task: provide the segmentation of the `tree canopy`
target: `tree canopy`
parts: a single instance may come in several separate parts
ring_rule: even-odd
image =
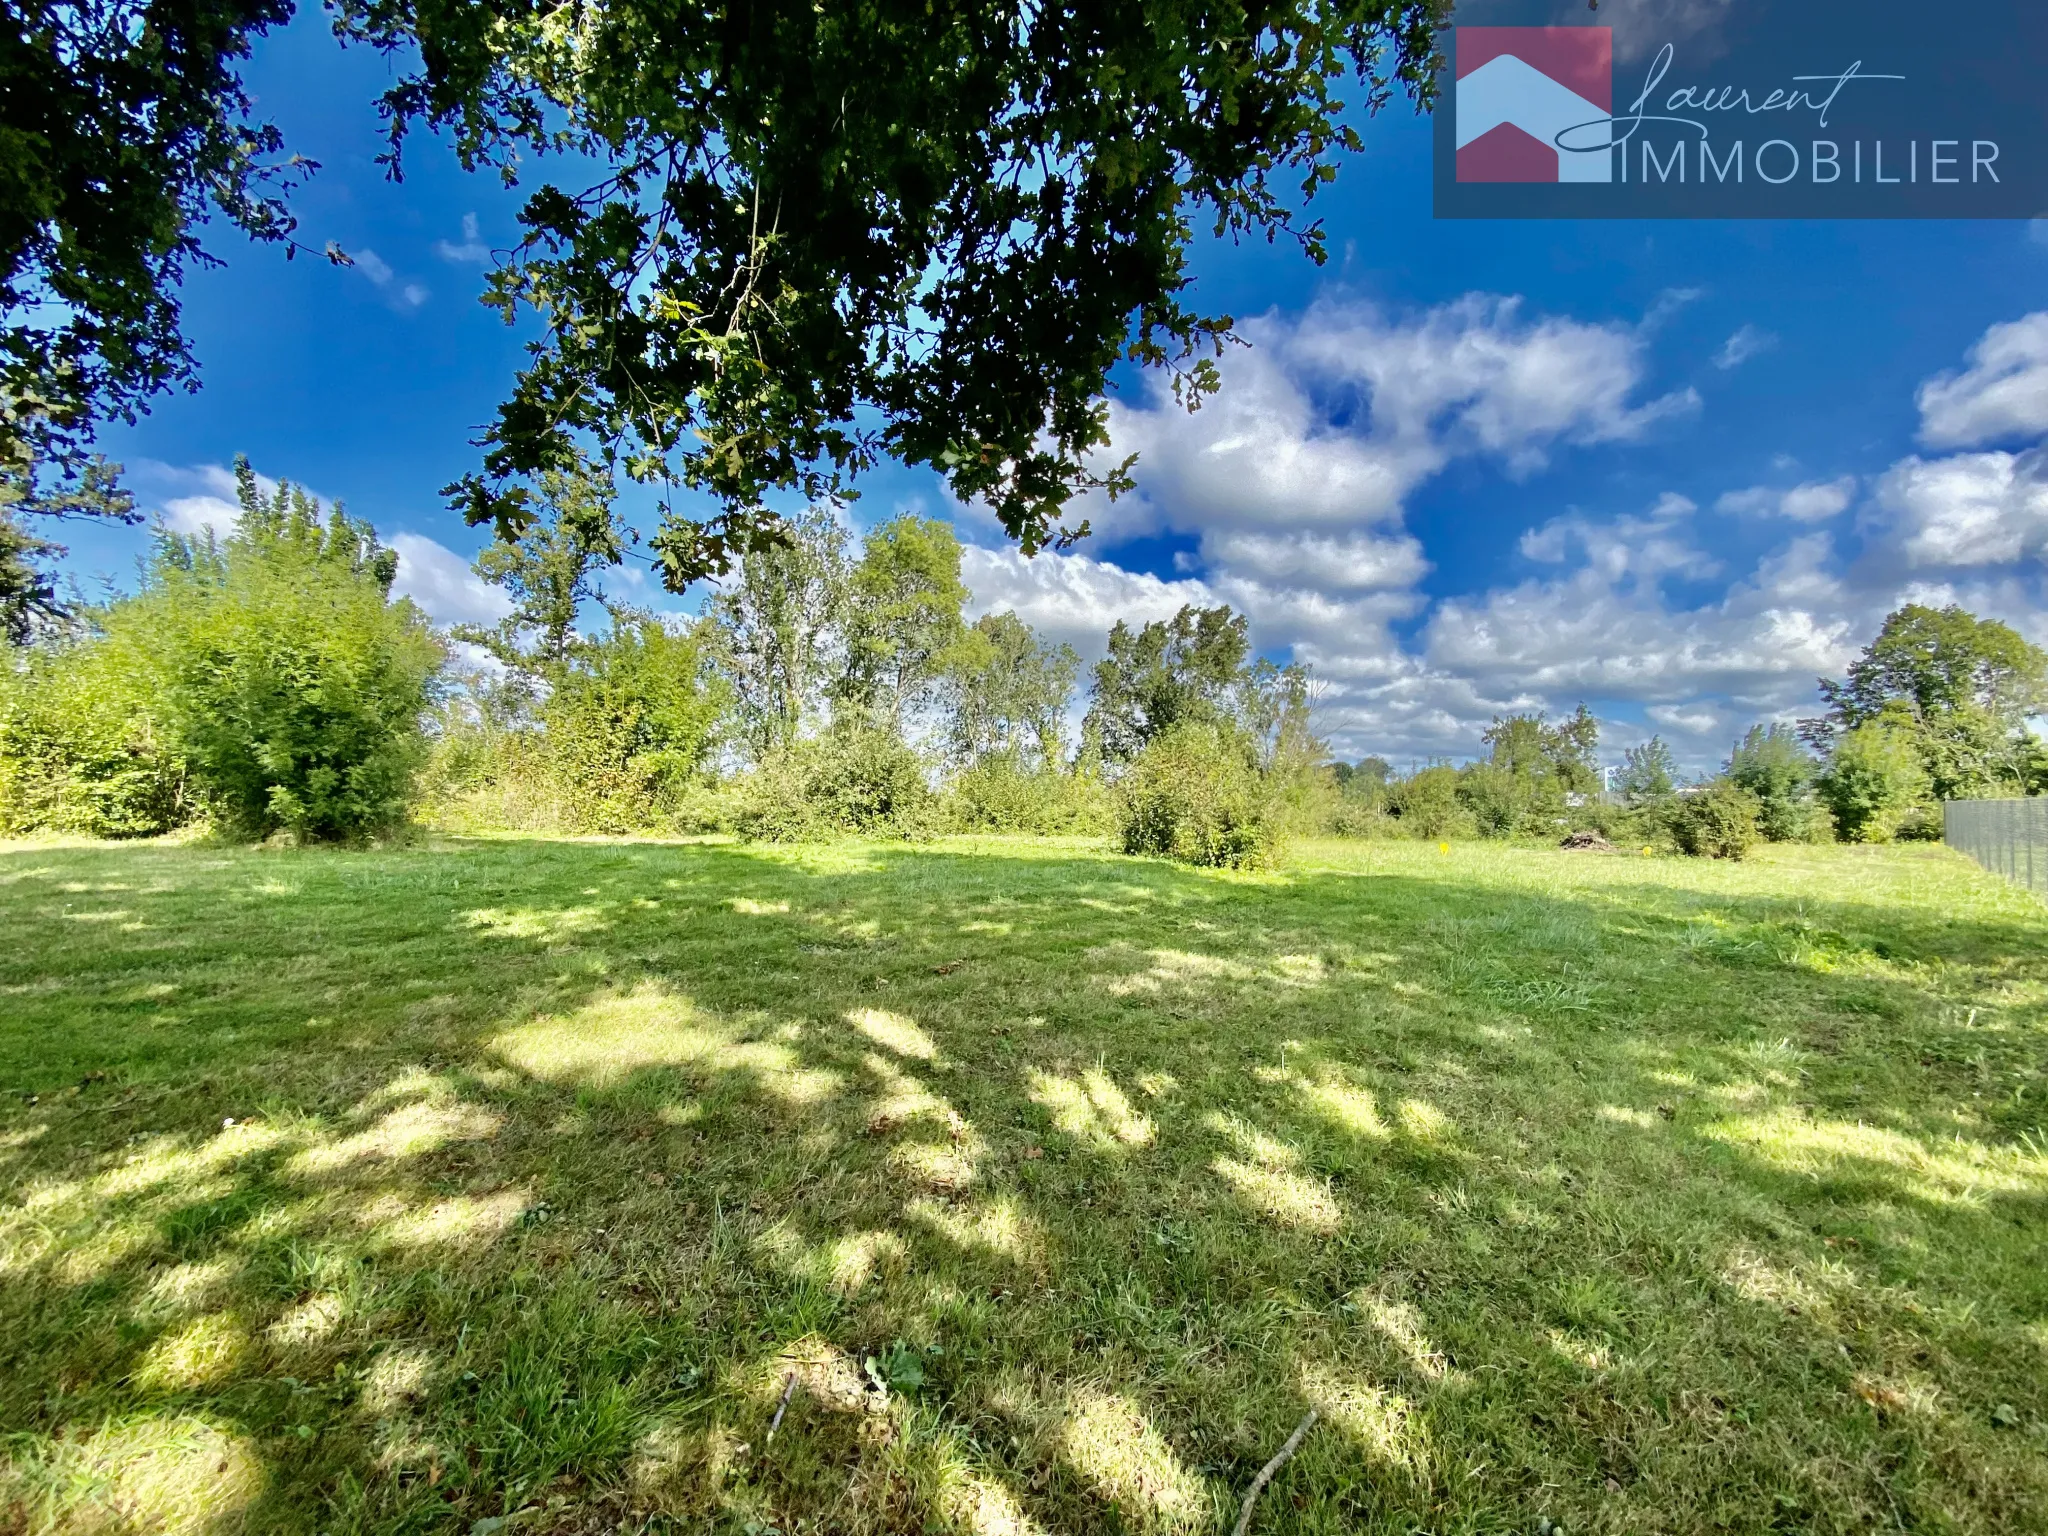
[[[1893,612],[1841,681],[1821,678],[1819,688],[1829,708],[1826,717],[1801,723],[1810,740],[1823,747],[1863,726],[1880,724],[1902,733],[1917,745],[1935,798],[1957,798],[2017,787],[2026,781],[2038,746],[2026,728],[2026,720],[2048,700],[2048,656],[2004,623],[1979,618],[1957,605],[1939,609],[1910,603]]]
[[[1077,492],[1127,485],[1127,466],[1106,461],[1105,377],[1120,360],[1168,367],[1190,402],[1217,384],[1213,360],[1233,323],[1190,302],[1187,251],[1200,226],[1227,237],[1290,238],[1320,262],[1324,232],[1304,211],[1343,151],[1360,148],[1353,108],[1379,109],[1400,88],[1426,103],[1446,0],[1288,0],[1262,5],[1027,5],[1018,0],[792,0],[676,7],[633,0],[566,13],[538,0],[335,0],[337,33],[389,52],[399,76],[383,97],[395,175],[411,130],[446,131],[466,167],[515,176],[556,151],[562,171],[525,198],[522,237],[490,279],[486,302],[542,321],[527,364],[482,440],[482,467],[448,489],[465,514],[515,540],[536,518],[529,481],[592,450],[636,480],[662,487],[665,513],[652,550],[676,590],[785,532],[762,502],[776,489],[818,500],[885,456],[938,469],[958,497],[985,501],[1028,552],[1086,532],[1062,519]],[[257,239],[291,241],[290,186],[313,168],[256,118],[237,70],[254,37],[290,18],[292,0],[34,0],[0,36],[0,448],[18,465],[32,449],[73,467],[93,424],[195,377],[175,294],[210,211]]]
[[[211,212],[258,241],[289,241],[295,226],[286,198],[314,165],[285,152],[277,129],[255,119],[237,71],[253,37],[290,18],[292,0],[31,0],[10,7],[0,42],[0,468],[19,472],[41,466],[69,479],[81,471],[96,422],[132,418],[151,396],[194,379],[194,361],[181,328],[176,288],[189,265],[212,261],[197,230]]]

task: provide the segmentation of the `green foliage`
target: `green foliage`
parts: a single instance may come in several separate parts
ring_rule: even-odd
[[[62,0],[26,0],[9,6],[0,68],[0,383],[0,468],[32,472],[37,459],[55,459],[68,477],[82,468],[95,421],[133,418],[151,396],[191,378],[194,364],[181,330],[175,288],[189,265],[211,261],[198,242],[198,227],[215,213],[256,240],[286,240],[295,227],[280,194],[314,167],[297,156],[281,159],[276,129],[256,121],[236,70],[254,39],[290,18],[290,0],[107,0],[86,6]]]
[[[140,591],[87,615],[91,628],[49,642],[15,669],[0,745],[0,812],[10,824],[123,835],[163,832],[204,808],[229,832],[258,837],[280,830],[302,839],[363,837],[402,822],[425,746],[420,723],[442,652],[412,604],[388,600],[397,558],[337,505],[324,519],[318,502],[287,484],[266,496],[245,460],[237,462],[240,520],[226,540],[161,534]]]
[[[135,652],[133,636],[111,638],[81,634],[58,638],[0,662],[0,835],[42,830],[101,837],[153,836],[183,825],[193,810],[184,761],[173,745],[161,687],[161,673],[152,656]]]
[[[1080,659],[1070,646],[1045,643],[1012,611],[986,614],[966,630],[952,652],[948,667],[947,748],[954,761],[975,765],[989,759],[1019,759],[1042,766],[1057,765],[1064,753],[1063,726]]]
[[[1723,776],[1675,798],[1668,815],[1672,832],[1680,851],[1692,856],[1739,860],[1745,857],[1762,836],[1758,822],[1763,803],[1749,790]]]
[[[1497,717],[1481,738],[1491,751],[1487,760],[1466,766],[1457,776],[1457,795],[1481,834],[1499,837],[1553,834],[1565,830],[1568,797],[1587,795],[1599,787],[1594,761],[1598,739],[1597,723],[1582,703],[1569,719],[1553,726],[1541,714]]]
[[[1478,827],[1459,793],[1460,771],[1444,763],[1421,769],[1390,786],[1387,798],[1388,811],[1408,835],[1429,839],[1474,835]]]
[[[818,716],[843,659],[842,627],[848,604],[847,531],[828,509],[812,508],[786,524],[787,540],[747,552],[734,575],[706,605],[718,664],[733,688],[736,736],[751,758],[759,763],[795,741]]]
[[[1981,620],[1957,605],[1938,610],[1911,603],[1892,613],[1842,681],[1820,680],[1829,711],[1824,719],[1805,722],[1809,735],[1824,745],[1865,725],[1883,723],[1911,738],[1934,799],[2022,793],[2038,746],[2025,722],[2048,698],[2048,655],[2001,622]]]
[[[1325,237],[1299,209],[1360,143],[1354,115],[1382,106],[1397,83],[1428,99],[1440,0],[1359,0],[1243,11],[1169,7],[1135,19],[1118,6],[928,5],[922,0],[810,0],[745,11],[624,4],[593,8],[565,27],[551,7],[518,2],[495,8],[487,27],[472,8],[398,0],[342,0],[341,29],[391,53],[403,76],[382,98],[395,144],[416,124],[450,128],[464,162],[512,169],[539,148],[574,151],[557,164],[598,166],[585,187],[542,185],[520,213],[529,234],[492,278],[488,297],[510,317],[529,305],[549,323],[490,431],[481,472],[450,488],[466,516],[515,531],[526,510],[505,481],[557,463],[583,438],[619,445],[635,478],[708,492],[725,510],[701,523],[671,503],[653,544],[674,589],[738,560],[776,530],[766,494],[777,487],[816,501],[885,454],[936,469],[960,501],[985,501],[1028,553],[1062,538],[1062,509],[1079,489],[1128,485],[1124,470],[1095,456],[1107,440],[1104,380],[1120,359],[1173,367],[1184,390],[1209,391],[1229,321],[1184,306],[1195,221],[1238,236],[1292,236],[1319,262]]]
[[[900,729],[907,711],[922,703],[947,667],[964,631],[961,611],[969,595],[960,577],[961,548],[949,523],[905,514],[868,532],[846,585],[844,669],[834,691],[835,703]]]
[[[1734,750],[1724,770],[1727,779],[1755,795],[1760,803],[1759,824],[1763,837],[1772,842],[1810,842],[1821,828],[1820,808],[1812,799],[1812,786],[1820,766],[1800,742],[1795,731],[1784,724],[1753,725]]]
[[[598,570],[621,562],[621,534],[612,512],[614,488],[610,474],[581,463],[573,470],[543,472],[538,478],[543,512],[518,542],[497,539],[478,556],[473,568],[482,579],[505,590],[512,603],[511,614],[494,626],[454,625],[453,637],[483,647],[504,665],[543,679],[568,663],[582,606],[605,599],[596,577]]]
[[[1678,772],[1675,757],[1660,735],[1653,735],[1646,743],[1625,750],[1622,772],[1617,776],[1615,790],[1629,802],[1655,801],[1671,794],[1676,786]]]
[[[553,686],[541,709],[545,759],[573,826],[580,830],[623,833],[666,821],[701,772],[729,697],[721,681],[709,674],[699,633],[671,631],[658,616],[621,607],[612,609],[609,631],[600,638],[577,642],[554,676]]]
[[[1821,799],[1831,813],[1839,836],[1846,841],[1868,843],[1889,842],[1916,808],[1927,799],[1932,789],[1914,731],[1881,718],[1848,729],[1836,738],[1831,760],[1815,782]]]
[[[1163,856],[1194,865],[1236,868],[1264,867],[1279,861],[1288,828],[1274,786],[1258,766],[1256,744],[1239,728],[1221,721],[1184,720],[1158,733],[1139,753],[1117,785],[1119,838],[1125,853]]]
[[[793,741],[765,759],[745,786],[736,825],[741,836],[752,841],[787,842],[816,841],[849,834],[917,839],[931,837],[938,829],[939,802],[930,785],[924,760],[894,732],[863,723],[844,723],[819,736]]]
[[[66,554],[64,547],[34,535],[27,520],[35,516],[134,523],[139,520],[131,495],[118,486],[121,466],[96,455],[84,461],[76,473],[51,479],[41,474],[33,444],[14,444],[18,462],[8,462],[5,442],[0,442],[0,644],[26,645],[36,631],[57,624],[67,616],[47,563]]]
[[[1110,631],[1106,658],[1093,669],[1093,700],[1084,724],[1084,735],[1107,763],[1124,763],[1138,756],[1149,742],[1182,722],[1211,723],[1230,715],[1234,691],[1244,674],[1249,648],[1247,619],[1225,606],[1201,609],[1184,605],[1171,620],[1149,622],[1135,633],[1121,620]]]
[[[985,754],[955,776],[950,786],[947,807],[951,824],[963,831],[1043,835],[1099,833],[1109,831],[1115,819],[1114,797],[1101,779],[1093,774],[1035,763],[1012,752]]]
[[[242,515],[226,541],[163,534],[142,591],[109,607],[100,621],[110,641],[160,668],[168,717],[193,781],[225,828],[248,837],[283,831],[302,839],[352,839],[386,830],[405,820],[414,775],[425,753],[421,719],[443,653],[410,601],[388,599],[397,558],[337,505],[323,521],[318,502],[288,484],[265,498],[245,460],[237,463]]]

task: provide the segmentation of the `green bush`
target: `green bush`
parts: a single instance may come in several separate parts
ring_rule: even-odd
[[[0,659],[0,835],[41,830],[114,838],[157,835],[183,825],[194,814],[185,761],[170,741],[162,708],[160,680],[151,659],[101,636],[65,639],[20,653],[12,666]]]
[[[139,592],[86,615],[91,629],[31,658],[17,673],[2,746],[8,822],[113,835],[161,832],[204,810],[226,831],[258,838],[280,830],[300,838],[359,838],[402,822],[425,749],[421,720],[443,654],[421,613],[388,595],[397,560],[366,527],[286,486],[266,498],[245,464],[238,466],[243,511],[228,538],[160,536]]]
[[[956,775],[946,801],[948,823],[960,831],[1040,835],[1088,834],[1106,832],[1116,819],[1113,801],[1104,783],[1091,773],[1027,766],[1015,752],[991,754]]]
[[[1238,868],[1261,867],[1277,862],[1285,843],[1285,817],[1271,786],[1256,765],[1253,744],[1244,733],[1225,724],[1204,721],[1179,723],[1154,738],[1137,756],[1118,785],[1118,831],[1125,853],[1159,855],[1202,866]]]
[[[1740,860],[1760,841],[1759,817],[1762,804],[1754,793],[1724,778],[1715,780],[1688,794],[1676,796],[1670,810],[1672,831],[1680,850],[1688,855]]]
[[[723,710],[725,690],[707,682],[705,660],[695,635],[673,633],[655,616],[618,609],[604,638],[578,643],[568,665],[557,672],[540,714],[545,727],[541,751],[569,825],[580,831],[619,833],[669,825],[701,768]]]
[[[1762,835],[1771,842],[1813,842],[1829,829],[1821,809],[1810,793],[1818,766],[1790,728],[1782,724],[1753,726],[1733,751],[1725,771],[1728,779],[1757,795],[1761,805],[1759,822]]]
[[[421,719],[442,653],[424,618],[409,601],[390,602],[380,579],[310,541],[235,535],[217,557],[208,550],[188,566],[167,560],[141,596],[114,604],[104,619],[110,636],[160,650],[178,745],[223,827],[255,838],[282,831],[301,839],[353,839],[388,830],[406,819],[416,772],[426,755]]]
[[[818,841],[849,834],[914,839],[933,837],[938,829],[938,800],[930,786],[925,761],[890,730],[864,724],[840,725],[818,737],[800,740],[771,754],[741,787],[735,830],[747,840],[777,842]]]
[[[1833,816],[1838,835],[1847,842],[1887,843],[1900,831],[1916,807],[1928,800],[1930,787],[1917,744],[1905,729],[1874,721],[1851,729],[1837,739],[1829,765],[1816,782],[1822,800]]]
[[[1388,787],[1388,812],[1398,820],[1404,834],[1430,840],[1476,834],[1476,823],[1459,796],[1459,771],[1444,764],[1421,770]]]

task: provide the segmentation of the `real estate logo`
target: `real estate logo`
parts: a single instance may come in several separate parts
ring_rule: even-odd
[[[1439,217],[1545,219],[1668,218],[2048,218],[2048,119],[2041,114],[2041,79],[2048,74],[2048,4],[2041,0],[1978,0],[1967,26],[1929,27],[1923,0],[1748,0],[1715,7],[1651,0],[1597,9],[1573,0],[1458,0],[1459,23],[1441,33],[1435,110],[1434,203]]]
[[[1455,29],[1457,182],[1610,182],[1613,178],[1613,154],[1603,131],[1594,150],[1571,147],[1571,130],[1606,125],[1613,113],[1612,31],[1606,27],[1459,27]]]

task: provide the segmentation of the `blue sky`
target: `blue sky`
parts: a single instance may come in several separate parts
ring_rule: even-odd
[[[1137,495],[1086,510],[1099,533],[1070,555],[1025,560],[928,476],[893,468],[872,478],[856,515],[869,522],[911,505],[956,521],[977,608],[1008,607],[1092,655],[1111,621],[1163,616],[1184,601],[1226,601],[1250,614],[1261,650],[1310,662],[1323,682],[1322,725],[1347,755],[1467,756],[1495,712],[1592,704],[1610,756],[1655,730],[1703,768],[1750,722],[1813,712],[1817,673],[1838,672],[1899,600],[1960,600],[2047,643],[2048,223],[1457,223],[1430,218],[1429,126],[1399,104],[1365,127],[1367,147],[1319,202],[1333,259],[1317,270],[1288,246],[1207,246],[1199,257],[1199,301],[1245,322],[1219,397],[1192,418],[1175,412],[1145,377],[1121,378],[1113,415],[1119,449],[1139,451]],[[205,388],[105,437],[147,507],[180,524],[220,516],[232,455],[346,501],[400,547],[405,587],[440,619],[485,617],[495,601],[463,569],[482,541],[441,506],[438,489],[475,463],[469,443],[517,369],[520,336],[476,303],[488,247],[510,243],[516,199],[490,177],[464,176],[443,146],[416,136],[402,184],[385,178],[372,100],[389,76],[377,55],[339,50],[315,11],[259,46],[250,83],[293,147],[324,166],[297,203],[307,244],[337,240],[358,258],[352,270],[219,239],[226,267],[194,275],[183,296]],[[73,533],[75,574],[125,576],[141,536]],[[629,570],[613,584],[621,596],[689,609]]]

